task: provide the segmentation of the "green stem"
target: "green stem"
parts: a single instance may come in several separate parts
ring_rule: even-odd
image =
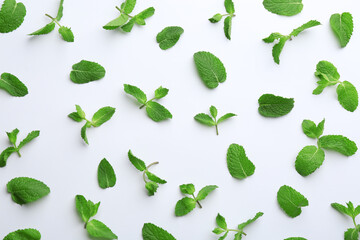
[[[125,15],[131,18],[132,18],[134,17],[126,13],[117,6],[115,7],[119,12],[120,10],[120,13]]]
[[[235,229],[227,229],[227,231],[232,231],[240,233],[246,236],[247,234],[241,230]]]
[[[143,179],[145,183],[147,183],[146,176],[145,177],[146,173],[150,167],[154,165],[159,164],[159,162],[154,162],[150,164],[146,167],[146,168],[143,173]]]
[[[192,194],[192,195],[194,199],[194,201],[195,199],[200,208],[202,208],[202,206],[198,200],[196,198],[194,194]]]
[[[217,123],[215,126],[216,128],[216,134],[219,135],[218,127]]]
[[[60,25],[60,23],[54,18],[48,14],[45,14],[45,16],[49,17],[51,19],[60,27],[62,27],[62,25]]]
[[[355,229],[358,229],[355,219],[356,218],[352,218],[353,220],[354,226],[355,224]]]
[[[146,106],[148,102],[152,101],[157,98],[154,98],[156,97],[153,98],[149,100],[139,107],[139,109],[141,109]]]
[[[17,153],[20,158],[21,156],[21,155],[19,151],[20,150],[16,150]]]

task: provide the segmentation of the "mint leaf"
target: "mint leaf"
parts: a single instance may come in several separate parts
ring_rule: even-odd
[[[159,46],[162,50],[166,50],[172,47],[177,43],[184,31],[183,28],[176,26],[165,27],[161,32],[160,31],[157,35],[156,40],[158,44],[159,42]]]
[[[198,114],[193,118],[197,121],[202,124],[209,126],[214,126],[216,125],[215,121],[211,118],[212,117],[204,113],[199,113],[201,114]]]
[[[18,97],[22,97],[28,94],[28,90],[26,86],[15,76],[9,73],[2,73],[0,79],[0,89],[2,89],[6,91],[12,96]]]
[[[173,118],[172,117],[172,115],[165,107],[158,103],[157,102],[149,101],[146,105],[146,110],[147,114],[153,121],[158,122]]]
[[[196,206],[196,202],[193,198],[185,197],[184,198],[180,200],[176,203],[175,210],[175,215],[178,216],[183,216],[187,214],[193,210]]]
[[[245,151],[243,147],[237,144],[231,144],[228,149],[227,154],[227,166],[230,173],[232,177],[239,179],[243,179],[254,174],[255,168],[254,164],[250,161],[246,155]]]
[[[219,124],[224,121],[232,117],[237,116],[236,114],[232,113],[228,113],[224,115],[217,120],[217,124]]]
[[[154,174],[148,171],[145,172],[145,173],[149,180],[150,180],[157,183],[163,184],[167,183],[167,181],[163,179],[160,178]]]
[[[64,0],[60,0],[60,2],[58,12],[56,18],[57,21],[60,21],[63,16],[63,4]]]
[[[170,89],[164,88],[161,86],[159,88],[155,90],[155,99],[160,99],[164,97],[168,94],[169,90]],[[146,102],[146,99],[145,100]]]
[[[55,27],[55,24],[56,23],[52,22],[46,25],[42,28],[29,34],[30,35],[44,35],[49,33],[53,31]]]
[[[320,122],[316,127],[316,125],[313,121],[309,120],[303,120],[302,125],[303,132],[309,137],[312,138],[316,139],[320,137],[323,133],[324,129],[325,118],[324,120]]]
[[[212,116],[209,115],[204,113],[197,114],[194,118],[196,121],[204,125],[211,126],[215,126],[217,136],[218,134],[219,136],[218,125],[218,124],[232,117],[236,116],[236,115],[232,113],[228,113],[223,116],[219,118],[219,120],[216,119],[218,112],[216,108],[217,107],[211,106],[210,108],[210,112]]]
[[[287,114],[293,109],[294,105],[294,99],[292,98],[285,98],[280,96],[276,96],[272,94],[264,94],[258,99],[259,106],[258,110],[261,115],[265,117],[279,117],[283,116]]]
[[[26,138],[21,141],[17,148],[19,150],[28,143],[32,141],[32,140],[36,138],[40,135],[40,131],[33,131],[29,133]]]
[[[159,186],[156,182],[146,182],[145,185],[146,190],[147,188],[148,194],[149,196],[153,196],[157,190]]]
[[[287,16],[293,16],[301,12],[303,8],[302,0],[264,0],[263,3],[264,7],[270,12],[280,15]]]
[[[177,240],[172,235],[165,230],[151,223],[145,223],[143,226],[142,230],[142,234],[143,240]]]
[[[93,219],[86,225],[86,229],[90,236],[93,237],[103,239],[118,239],[118,237],[103,223],[97,220]]]
[[[142,90],[135,86],[127,84],[124,84],[124,90],[126,93],[131,95],[137,99],[139,103],[144,104],[147,102],[147,98],[145,93]]]
[[[232,22],[232,18],[233,17],[229,16],[225,18],[224,23],[224,32],[227,39],[231,40],[231,36]]]
[[[7,183],[7,190],[11,195],[12,198],[14,202],[21,205],[33,202],[49,194],[50,190],[48,186],[42,182],[41,181],[26,177],[19,177],[13,179]]]
[[[338,152],[346,156],[351,156],[355,154],[356,153],[358,148],[357,149],[356,143],[345,137],[340,135],[328,135],[321,137],[318,142],[319,147],[329,150],[333,150]]]
[[[298,34],[299,34],[305,30],[316,26],[321,25],[321,23],[315,20],[310,20],[310,21],[297,28],[293,30],[289,36],[294,37],[298,36]]]
[[[111,21],[102,27],[106,30],[113,30],[117,28],[118,28],[123,25],[128,21],[129,17],[127,15],[123,14],[120,15],[120,16]]]
[[[130,161],[139,171],[143,171],[146,170],[146,166],[144,162],[144,161],[141,160],[136,157],[132,154],[131,150],[129,150],[128,153],[128,157]]]
[[[76,109],[76,111],[79,117],[83,119],[85,119],[86,115],[82,108],[78,105],[75,105]]]
[[[209,185],[207,186],[206,186],[199,191],[197,196],[196,199],[196,200],[201,201],[199,200],[204,200],[208,195],[209,194],[217,188],[219,187],[215,185]]]
[[[77,112],[73,112],[69,114],[68,117],[77,122],[82,122],[84,119],[80,116],[79,115]]]
[[[325,154],[323,150],[322,149],[315,146],[305,146],[299,153],[296,159],[295,164],[296,171],[301,175],[303,176],[307,176],[309,175],[318,169],[322,164],[325,158]]]
[[[99,206],[100,206],[100,202],[99,202],[95,204],[91,201],[90,200],[86,200],[84,196],[80,195],[76,195],[75,199],[76,207],[77,211],[82,219],[85,223],[86,224],[88,223],[89,219],[97,214]]]
[[[238,229],[241,230],[242,230],[249,225],[254,222],[264,214],[263,212],[258,212],[253,218],[248,220],[245,222],[238,225]]]
[[[123,13],[130,14],[132,12],[136,4],[136,0],[126,0],[123,4],[122,2],[121,9],[125,12]]]
[[[211,106],[210,108],[210,112],[213,118],[216,118],[218,113],[217,108],[215,106]]]
[[[218,13],[216,14],[211,18],[209,18],[209,20],[211,23],[215,23],[220,21],[222,19],[223,15]]]
[[[116,176],[113,168],[109,162],[104,158],[100,163],[98,167],[98,182],[100,187],[104,189],[115,186],[116,182]]]
[[[62,36],[63,40],[67,41],[68,42],[74,42],[74,35],[70,28],[63,26],[62,25],[59,29],[59,34]]]
[[[112,118],[112,117],[115,112],[115,108],[110,107],[108,106],[109,107],[104,107],[100,109],[93,115],[92,120],[92,124],[94,127],[98,127],[100,126]]]
[[[5,149],[0,155],[0,167],[5,167],[7,163],[7,160],[12,153],[16,152],[16,149],[13,147],[9,147]]]
[[[354,85],[347,81],[344,81],[338,85],[336,91],[338,95],[338,100],[341,105],[347,110],[351,112],[353,112],[357,109],[358,105],[358,93]]]
[[[300,237],[292,237],[284,239],[285,240],[307,240],[307,239]]]
[[[85,60],[83,60],[78,63],[77,63],[72,66],[72,70],[70,74],[70,79],[75,83],[82,84],[102,79],[105,75],[105,69],[99,64],[98,63]]]
[[[192,184],[183,184],[178,187],[180,187],[180,191],[184,194],[188,194],[190,195],[194,194],[195,190],[195,186]]]
[[[224,2],[225,8],[227,13],[231,14],[235,13],[235,11],[234,4],[232,0],[225,0]]]
[[[39,240],[41,239],[41,235],[39,231],[35,229],[32,229],[28,228],[30,229],[23,229],[12,232],[5,236],[3,240]]]
[[[143,23],[136,22],[140,25],[145,25],[145,21],[144,20],[154,15],[155,11],[156,10],[152,7],[150,7],[146,9],[139,13],[135,16],[135,18],[138,22],[139,20]]]
[[[87,128],[90,128],[91,127],[91,123],[90,122],[86,122],[85,124],[81,129],[81,136],[85,143],[88,144],[89,144],[86,132]]]
[[[333,14],[330,18],[330,25],[334,33],[338,39],[341,47],[346,47],[352,35],[354,26],[353,25],[353,19],[352,15],[348,12],[345,12],[340,15],[339,13],[335,14]]]
[[[211,53],[202,51],[194,54],[194,61],[199,75],[204,84],[209,88],[212,89],[216,88],[219,84],[219,83],[223,83],[226,79],[227,74],[224,66],[220,59]]]
[[[19,2],[18,3],[14,0],[4,0],[2,7],[0,11],[0,33],[8,33],[13,31],[20,27],[24,20],[26,13],[26,9],[23,3]]]
[[[227,229],[227,224],[225,218],[219,214],[218,214],[216,218],[216,222],[217,226],[218,226],[223,229]]]
[[[121,26],[121,29],[125,32],[131,32],[132,29],[136,22],[136,18],[134,17],[132,18],[125,24]]]
[[[336,203],[332,203],[331,206],[336,210],[341,213],[349,216],[352,217],[352,214],[350,210],[349,212],[349,209],[343,205]]]
[[[309,205],[308,200],[300,193],[291,187],[285,185],[281,187],[280,188],[277,194],[277,198],[279,205],[284,211],[288,216],[293,218],[298,216],[302,213],[301,207],[305,207]]]
[[[15,129],[11,132],[6,132],[7,135],[11,144],[15,145],[17,140],[17,136],[19,132],[19,131],[17,128]]]
[[[347,240],[358,240],[359,238],[359,230],[356,228],[349,228],[344,234],[344,239]]]

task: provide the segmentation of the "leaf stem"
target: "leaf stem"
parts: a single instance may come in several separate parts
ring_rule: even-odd
[[[119,12],[120,10],[120,13],[125,15],[131,18],[132,18],[134,17],[126,13],[121,9],[117,6],[115,7]]]
[[[21,156],[21,155],[19,151],[20,150],[16,150],[17,153],[20,158]]]
[[[217,123],[215,126],[216,128],[216,134],[219,135],[218,127]]]
[[[145,183],[149,182],[146,180],[146,175],[145,177],[146,173],[150,167],[154,165],[159,164],[159,162],[154,162],[150,164],[149,164],[143,172],[143,179]]]
[[[195,199],[200,208],[202,208],[202,206],[198,200],[196,198],[194,194],[192,194],[192,195],[194,199],[194,201]]]
[[[154,162],[150,164],[149,164],[146,169],[147,170],[152,166],[160,163],[158,162]]]
[[[60,25],[60,23],[54,18],[48,14],[45,14],[45,16],[49,17],[51,19],[60,27],[62,27],[62,25]]]

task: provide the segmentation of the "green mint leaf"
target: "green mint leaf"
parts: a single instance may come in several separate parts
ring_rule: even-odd
[[[164,97],[168,94],[169,90],[170,89],[164,88],[161,86],[159,88],[155,90],[155,99],[160,99]]]
[[[276,96],[272,94],[264,94],[258,99],[259,106],[258,110],[261,115],[265,117],[279,117],[283,116],[287,114],[293,109],[294,105],[294,99],[292,98],[285,98],[280,96]]]
[[[218,214],[216,218],[216,222],[217,226],[225,230],[227,230],[227,224],[225,219],[222,215]],[[221,232],[217,233],[215,234],[219,234],[222,232],[220,231]]]
[[[218,235],[224,233],[226,230],[219,228],[215,228],[212,232]]]
[[[160,32],[157,35],[156,40],[158,44],[159,42],[159,46],[162,50],[166,50],[172,47],[177,43],[184,31],[183,28],[182,28],[178,26],[171,26],[165,28]]]
[[[219,124],[224,121],[232,117],[237,116],[236,114],[232,113],[228,113],[224,115],[218,119],[217,124]]]
[[[120,16],[109,22],[105,25],[102,27],[106,30],[113,30],[117,28],[118,28],[123,25],[128,21],[129,17],[127,15],[123,14],[120,15]]]
[[[246,155],[245,151],[243,147],[237,144],[231,144],[228,149],[227,152],[227,165],[230,175],[235,178],[239,179],[243,179],[254,174],[255,168],[254,164],[250,161]]]
[[[41,181],[26,177],[19,177],[11,180],[7,183],[7,190],[11,195],[12,198],[14,202],[21,205],[33,202],[49,194],[50,193],[50,189],[47,185],[42,182]]]
[[[208,195],[209,194],[217,188],[219,187],[215,185],[209,185],[207,186],[206,186],[199,191],[197,197],[196,195],[196,199],[197,201],[204,200]]]
[[[76,111],[79,117],[83,119],[85,119],[86,114],[85,113],[79,105],[75,105],[76,109]]]
[[[227,236],[229,232],[227,230],[224,235],[217,240],[224,240]]]
[[[26,138],[21,141],[17,148],[18,150],[20,149],[28,143],[32,141],[32,140],[36,138],[40,135],[40,131],[33,131],[29,133]]]
[[[343,205],[336,203],[332,203],[331,206],[336,210],[341,213],[349,216],[352,217],[352,213],[350,212],[348,208]]]
[[[5,149],[0,155],[0,167],[5,167],[7,163],[7,160],[12,153],[16,152],[16,149],[13,147],[9,147]]]
[[[282,37],[287,37],[285,36],[284,36],[279,33],[271,33],[269,36],[269,37],[263,39],[264,42],[267,43],[272,43],[276,40],[281,38]]]
[[[339,83],[340,75],[338,72],[336,67],[331,63],[327,61],[321,61],[317,64],[316,69],[315,76],[319,78],[321,80],[317,81],[318,86],[313,92],[313,94],[317,95],[321,93],[325,87],[333,85]]]
[[[30,35],[44,35],[49,33],[53,31],[55,27],[55,23],[53,22],[50,23],[46,25],[42,28],[29,34]]]
[[[130,14],[132,12],[136,4],[136,0],[126,0],[123,4],[122,2],[121,9],[125,12],[123,13]]]
[[[70,74],[70,79],[75,83],[81,84],[90,82],[102,79],[105,75],[106,72],[104,68],[99,64],[98,63],[84,60],[83,60],[78,63],[77,63],[72,66],[72,70]]]
[[[338,100],[342,107],[348,111],[353,112],[357,109],[358,105],[358,93],[354,85],[347,81],[344,81],[338,85],[336,91],[338,96]]]
[[[193,210],[196,206],[196,202],[193,198],[185,197],[177,202],[175,208],[175,215],[178,216],[183,216],[187,214]]]
[[[148,193],[149,196],[153,196],[157,190],[159,186],[157,183],[153,182],[146,182],[145,187],[147,189]]]
[[[321,23],[315,20],[310,20],[310,21],[295,29],[291,32],[290,36],[296,37],[299,34],[305,30],[309,28],[315,27],[316,26],[321,25]]]
[[[325,158],[325,154],[323,150],[322,149],[315,146],[305,146],[299,153],[296,158],[295,164],[295,168],[298,173],[303,176],[307,176],[314,172],[322,165]]]
[[[87,231],[91,237],[103,239],[118,239],[118,237],[103,223],[97,220],[94,219],[87,223],[86,228]]]
[[[160,184],[164,184],[168,182],[167,181],[160,178],[154,174],[148,171],[146,171],[145,174],[147,175],[148,179],[152,181]]]
[[[320,147],[329,150],[333,150],[338,152],[346,156],[350,156],[354,155],[357,151],[358,147],[357,149],[356,143],[345,137],[340,135],[325,135],[327,136],[322,136],[318,141],[319,148]]]
[[[284,211],[288,216],[293,218],[298,216],[302,213],[301,207],[305,207],[309,205],[308,200],[300,193],[291,187],[285,185],[281,187],[280,188],[277,194],[277,198],[279,205]]]
[[[4,0],[2,7],[0,11],[0,33],[8,33],[13,31],[17,29],[23,23],[26,13],[26,9],[23,3],[19,2],[18,3],[14,0]]]
[[[75,199],[76,209],[82,220],[86,223],[88,222],[91,216],[91,206],[89,206],[88,202],[85,198],[84,196],[80,195],[76,195]]]
[[[136,98],[139,103],[144,104],[147,102],[147,98],[145,93],[142,90],[135,86],[127,84],[124,84],[124,90],[126,93],[131,95]]]
[[[63,16],[63,4],[64,0],[60,0],[60,3],[58,11],[56,18],[57,21],[60,21]]]
[[[89,144],[86,132],[87,128],[90,128],[91,127],[91,123],[90,122],[86,122],[85,124],[81,129],[81,136],[85,143],[88,144]]]
[[[132,18],[125,24],[121,26],[121,29],[125,32],[131,32],[132,29],[135,23],[136,19],[136,17],[135,17],[133,18]]]
[[[132,154],[131,150],[130,149],[128,152],[128,157],[130,161],[134,166],[136,168],[140,171],[142,171],[146,170],[146,166],[144,162],[144,161],[141,160],[136,157]]]
[[[301,12],[303,8],[302,0],[264,0],[263,3],[264,7],[270,12],[280,15],[285,16],[293,16]]]
[[[80,116],[79,115],[77,112],[73,112],[69,114],[68,117],[77,122],[82,122],[84,119]]]
[[[12,96],[18,97],[22,97],[28,94],[28,90],[26,86],[15,76],[9,73],[2,73],[0,79],[0,89],[2,89],[6,91]]]
[[[227,39],[231,40],[231,36],[232,24],[232,16],[229,16],[225,18],[224,23],[224,32]]]
[[[208,19],[211,23],[216,23],[220,21],[222,19],[223,15],[219,13],[215,14],[212,18]]]
[[[143,226],[142,230],[142,234],[143,240],[177,240],[172,235],[165,230],[151,223],[145,223]]]
[[[178,187],[180,187],[180,191],[184,194],[188,194],[190,195],[194,194],[195,190],[195,186],[192,184],[183,184]]]
[[[204,113],[199,113],[201,114],[197,114],[194,118],[196,121],[202,124],[209,126],[214,126],[216,125],[215,121],[211,118],[212,117]]]
[[[337,13],[338,14],[333,14],[330,18],[330,25],[334,33],[338,39],[340,43],[341,47],[345,47],[348,43],[349,42],[352,35],[354,26],[353,25],[353,19],[352,15],[348,12],[345,12],[341,14],[341,15]]]
[[[61,26],[59,29],[59,33],[62,37],[64,41],[69,42],[74,42],[74,36],[72,31],[70,30],[72,29],[64,26]]]
[[[11,143],[14,145],[16,145],[17,136],[19,132],[19,131],[17,128],[15,129],[11,132],[6,132],[10,142]]]
[[[218,112],[216,107],[215,106],[211,106],[210,109],[209,108],[211,114],[214,119],[217,117]]]
[[[248,220],[245,222],[238,225],[238,229],[242,231],[244,228],[254,222],[264,214],[263,212],[258,212],[253,218]]]
[[[292,237],[284,239],[285,240],[307,240],[307,239],[300,237]]]
[[[235,11],[234,4],[232,0],[225,0],[224,2],[225,8],[227,13],[231,14],[235,13]]]
[[[219,83],[223,83],[226,79],[227,76],[225,68],[223,64],[220,60],[220,59],[211,53],[202,51],[195,53],[193,57],[199,75],[204,84],[209,88],[212,89],[216,88],[219,84]]]
[[[141,22],[144,22],[140,24],[137,22],[137,24],[141,25],[145,25],[145,21],[144,20],[154,15],[155,11],[156,10],[152,7],[150,7],[146,9],[139,13],[135,16],[135,21],[142,20]]]
[[[238,232],[239,233],[236,233],[234,237],[235,237],[234,240],[241,240],[242,238],[242,233]]]
[[[286,42],[288,39],[288,37],[282,37],[278,40],[280,41],[276,44],[274,46],[272,50],[272,55],[275,62],[275,63],[280,64],[280,55]]]
[[[39,240],[41,239],[41,235],[39,231],[35,229],[23,229],[19,230],[12,232],[5,236],[3,240]]]
[[[109,188],[115,186],[116,182],[116,176],[113,168],[109,162],[104,158],[100,163],[98,167],[98,180],[99,186],[103,189]]]
[[[146,110],[147,114],[153,121],[158,122],[172,118],[172,115],[165,107],[158,103],[157,102],[149,101],[146,105]]]
[[[98,127],[100,126],[111,119],[115,112],[115,108],[113,108],[108,106],[100,109],[93,115],[92,120],[92,124],[94,127]]]
[[[318,138],[323,134],[324,128],[325,118],[324,120],[320,122],[316,127],[316,125],[313,121],[309,120],[303,120],[302,124],[302,128],[304,133],[305,134],[309,137],[314,139]]]
[[[358,240],[359,238],[359,230],[355,228],[349,228],[344,234],[344,239],[347,240]]]

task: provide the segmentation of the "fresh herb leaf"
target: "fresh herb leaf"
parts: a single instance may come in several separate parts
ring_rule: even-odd
[[[358,93],[354,85],[347,81],[344,81],[338,85],[336,91],[338,96],[338,100],[340,104],[341,104],[343,108],[351,112],[353,112],[357,109],[358,105]]]
[[[41,235],[39,231],[35,229],[32,229],[28,228],[30,229],[23,229],[12,232],[5,236],[3,240],[39,240],[41,239]]]
[[[222,19],[223,15],[219,13],[218,13],[213,16],[214,17],[209,18],[209,21],[212,23],[216,23],[220,21]]]
[[[322,121],[317,125],[312,121],[310,120],[303,120],[302,124],[302,128],[305,135],[306,134],[308,137],[316,139],[320,137],[323,134],[324,128],[325,119]]]
[[[227,39],[231,40],[231,32],[232,22],[232,18],[235,17],[235,11],[234,4],[232,0],[225,0],[224,3],[224,4],[227,14],[222,14],[218,13],[213,16],[214,17],[209,18],[209,20],[211,23],[215,23],[219,22],[222,18],[222,17],[226,17],[224,21],[224,32]]]
[[[352,141],[346,137],[339,135],[326,135],[328,136],[323,136],[319,139],[318,143],[319,147],[329,150],[333,150],[338,152],[346,156],[350,156],[354,155],[357,151],[358,147],[357,149],[356,143]]]
[[[90,82],[102,79],[105,75],[106,72],[104,68],[99,64],[98,63],[84,60],[83,60],[78,63],[77,63],[72,66],[72,70],[70,74],[70,79],[75,83],[81,84]]]
[[[309,205],[308,200],[300,193],[291,187],[285,185],[281,187],[280,188],[277,194],[277,198],[279,205],[288,216],[293,218],[298,216],[302,213],[301,207],[305,207]]]
[[[60,21],[63,16],[63,6],[64,0],[60,0],[60,2],[57,15],[56,18],[57,21]]]
[[[0,33],[8,33],[13,31],[20,27],[24,20],[26,13],[26,9],[23,3],[19,2],[17,2],[14,0],[4,0],[2,7],[0,11]]]
[[[215,185],[210,185],[206,186],[200,190],[197,196],[198,197],[195,197],[194,192],[195,192],[195,188],[193,184],[182,184],[184,185],[180,185],[180,191],[185,195],[189,195],[192,197],[185,197],[180,200],[176,203],[175,210],[175,215],[178,216],[183,216],[187,214],[193,210],[196,206],[196,202],[198,204],[201,209],[203,207],[200,203],[200,201],[205,199],[208,195],[210,193],[219,187]]]
[[[292,237],[284,239],[285,240],[307,240],[307,239],[300,237]]]
[[[217,107],[211,106],[210,109],[211,116],[207,114],[203,113],[197,114],[194,118],[196,121],[204,125],[211,126],[215,126],[217,136],[218,134],[219,136],[218,125],[218,124],[232,117],[236,116],[236,114],[230,113],[228,113],[224,115],[217,120],[217,114],[218,112],[216,108]]]
[[[276,96],[272,94],[264,94],[258,99],[259,106],[258,110],[261,115],[265,117],[272,117],[274,118],[283,116],[287,114],[293,109],[294,105],[294,99],[292,98],[285,98],[280,96]]]
[[[173,118],[172,117],[172,115],[168,109],[167,109],[162,105],[153,100],[157,100],[166,96],[169,90],[160,86],[155,92],[155,97],[149,100],[147,100],[146,94],[140,89],[138,87],[127,84],[124,84],[124,90],[126,93],[131,95],[136,98],[141,105],[140,108],[146,107],[146,110],[147,114],[153,121],[158,122]]]
[[[113,168],[109,162],[104,158],[100,163],[98,167],[98,182],[100,187],[104,189],[115,186],[116,182],[116,176]]]
[[[295,37],[303,31],[309,28],[317,26],[321,24],[321,23],[315,20],[310,20],[310,21],[295,29],[288,35],[283,35],[279,33],[272,33],[267,37],[262,40],[266,43],[271,43],[275,42],[272,52],[273,58],[275,63],[280,64],[280,60],[279,58],[283,48],[286,42],[294,37]]]
[[[159,42],[159,46],[162,50],[166,50],[172,47],[177,43],[184,31],[183,28],[176,26],[165,27],[161,32],[160,31],[157,35],[156,40],[158,44]]]
[[[352,35],[354,26],[353,25],[353,19],[352,15],[348,12],[345,12],[340,15],[339,13],[333,14],[330,18],[330,25],[334,33],[338,39],[340,43],[341,47],[346,47]]]
[[[15,76],[9,73],[2,73],[0,79],[0,89],[2,89],[6,91],[12,96],[18,97],[22,97],[28,94],[28,90],[26,86]]]
[[[245,151],[243,147],[237,144],[231,144],[228,149],[227,154],[227,166],[230,173],[232,177],[239,179],[244,179],[254,174],[255,168],[254,164],[250,161],[246,155]]]
[[[258,212],[254,217],[250,219],[245,222],[238,225],[238,229],[241,230],[242,230],[249,225],[254,222],[264,214],[263,212]]]
[[[110,228],[108,228],[105,224],[100,221],[93,219],[87,223],[86,228],[87,231],[91,237],[103,239],[118,239],[118,237],[112,232]]]
[[[64,41],[70,42],[74,42],[74,35],[70,28],[63,26],[62,25],[59,29],[59,33],[62,37]]]
[[[19,177],[13,179],[7,183],[7,190],[11,195],[12,198],[14,202],[21,205],[33,202],[43,197],[44,197],[50,193],[50,189],[47,185],[40,181],[32,178],[24,177]]]
[[[100,202],[99,202],[95,204],[90,200],[86,200],[84,196],[80,195],[76,195],[75,199],[76,207],[77,211],[85,224],[86,225],[91,217],[95,216],[97,214],[99,206],[100,206]]]
[[[165,230],[151,223],[145,223],[143,226],[142,230],[142,234],[143,240],[177,240],[172,235]]]
[[[229,16],[225,18],[224,23],[224,33],[227,39],[231,40],[231,36],[232,24],[232,18],[233,17]]]
[[[148,196],[153,196],[157,190],[158,188],[158,183],[163,184],[167,183],[167,181],[160,178],[148,170],[154,165],[159,164],[159,162],[154,162],[150,164],[146,167],[145,162],[133,155],[133,154],[130,149],[128,152],[128,158],[135,168],[142,172],[143,172],[143,179],[145,183],[145,187],[148,191]]]
[[[348,206],[346,206],[336,203],[332,203],[331,206],[336,210],[341,213],[346,215],[352,218],[352,222],[354,223],[354,227],[356,228],[350,228],[345,231],[344,235],[344,239],[347,240],[357,240],[359,239],[359,235],[360,227],[356,222],[356,217],[359,215],[360,211],[360,205],[355,208],[352,202],[349,202],[345,204]]]
[[[34,32],[29,34],[30,35],[43,35],[47,34],[51,32],[55,29],[56,24],[53,22],[50,23],[46,25],[42,28]]]
[[[87,128],[95,127],[99,127],[100,126],[112,118],[112,117],[115,112],[115,108],[109,107],[109,106],[99,109],[93,116],[91,121],[85,118],[85,114],[79,105],[75,105],[76,107],[77,112],[75,112],[71,113],[67,116],[77,122],[80,122],[84,120],[86,121],[84,126],[81,129],[81,136],[86,144],[89,144],[86,133]]]
[[[299,153],[296,158],[295,164],[295,168],[298,173],[303,176],[307,176],[314,172],[315,171],[322,165],[324,160],[325,160],[325,154],[323,150],[322,149],[315,146],[305,146]]]
[[[293,16],[301,12],[303,8],[302,0],[264,0],[263,3],[264,7],[270,12],[280,15],[287,16]]]
[[[224,66],[220,59],[211,53],[209,52],[202,51],[195,53],[193,57],[199,75],[204,84],[209,88],[212,89],[216,88],[219,84],[225,82],[227,76],[225,67]]]

